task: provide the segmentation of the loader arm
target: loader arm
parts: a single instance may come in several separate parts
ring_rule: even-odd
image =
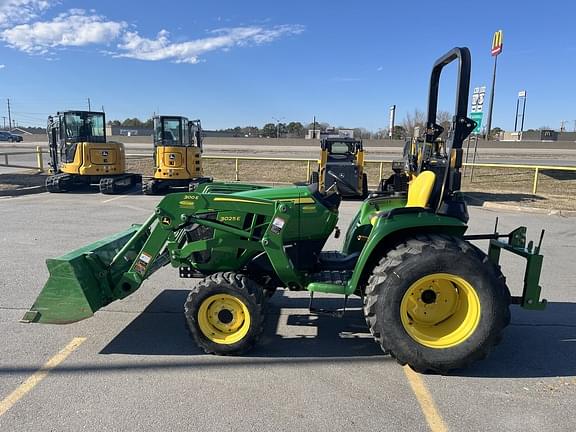
[[[159,203],[154,213],[140,226],[133,226],[130,230],[110,237],[58,258],[47,261],[50,273],[50,277],[35,303],[22,320],[26,322],[63,323],[75,322],[92,316],[94,312],[115,300],[122,299],[135,292],[150,275],[169,263],[174,267],[194,267],[193,252],[205,251],[222,245],[223,241],[218,235],[208,240],[187,241],[185,229],[194,224],[205,226],[232,235],[225,240],[227,246],[232,245],[250,251],[265,252],[280,280],[288,286],[303,286],[302,276],[295,270],[284,248],[284,231],[293,218],[297,224],[298,210],[294,203],[221,194],[189,193],[170,194]],[[258,236],[253,226],[241,229],[219,220],[210,219],[206,216],[230,211],[255,214],[262,217],[267,228]]]

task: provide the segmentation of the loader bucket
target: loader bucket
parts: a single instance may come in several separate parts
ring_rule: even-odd
[[[133,237],[140,226],[135,225],[128,229],[98,241],[57,258],[47,259],[46,263],[50,274],[49,278],[30,310],[22,318],[21,322],[33,322],[59,324],[71,323],[91,317],[94,312],[118,298],[113,292],[114,283],[122,273],[130,267],[130,263],[126,260],[121,260],[111,268],[110,264],[117,253]],[[130,249],[134,248],[134,255],[138,252],[146,239],[138,239]]]

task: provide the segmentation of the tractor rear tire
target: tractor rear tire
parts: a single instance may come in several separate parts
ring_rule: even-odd
[[[466,367],[474,361],[485,358],[494,346],[498,344],[503,330],[510,322],[510,294],[503,275],[481,250],[460,238],[443,235],[423,235],[409,238],[387,253],[373,270],[367,285],[364,300],[364,314],[371,333],[384,351],[389,353],[402,365],[408,364],[411,368],[419,372],[447,373],[452,370]]]
[[[264,295],[262,287],[244,275],[231,272],[224,272],[210,275],[198,283],[191,291],[185,304],[185,314],[189,330],[199,347],[209,354],[226,355],[237,355],[247,352],[256,344],[263,330],[264,312]]]

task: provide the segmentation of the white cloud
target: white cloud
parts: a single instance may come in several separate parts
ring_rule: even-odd
[[[54,1],[40,0],[0,0],[0,27],[4,27],[15,24],[20,24],[28,22],[33,19],[37,18],[41,13],[55,3]]]
[[[42,21],[29,24],[22,24],[3,30],[0,34],[0,38],[6,42],[8,46],[15,48],[30,54],[46,54],[50,48],[60,47],[81,46],[93,44],[107,44],[117,39],[128,24],[123,22],[109,21],[98,15],[89,15],[83,10],[73,9],[65,13],[61,14],[50,21]]]
[[[210,32],[212,36],[181,42],[170,42],[168,31],[163,30],[158,33],[155,39],[144,38],[137,32],[128,31],[124,33],[122,42],[117,47],[121,51],[115,55],[119,57],[124,57],[150,61],[168,60],[178,63],[197,63],[201,54],[217,50],[227,50],[233,47],[240,46],[259,45],[271,42],[283,36],[298,34],[304,32],[304,27],[300,25],[281,25],[268,28],[257,26],[251,26],[220,29]]]
[[[4,69],[6,66],[5,64],[0,64],[0,69]]]
[[[141,36],[137,30],[129,28],[127,22],[110,20],[92,10],[71,9],[49,20],[38,19],[52,6],[59,4],[60,0],[0,0],[0,40],[10,47],[32,55],[48,55],[55,49],[94,45],[106,45],[114,42],[117,46],[115,51],[107,50],[107,54],[117,57],[123,57],[149,61],[167,60],[177,63],[198,63],[201,55],[211,51],[226,50],[236,47],[267,44],[285,36],[299,34],[305,30],[302,25],[279,25],[275,26],[257,25],[218,29],[209,32],[206,37],[178,42],[171,41],[168,30],[162,30],[152,39]]]

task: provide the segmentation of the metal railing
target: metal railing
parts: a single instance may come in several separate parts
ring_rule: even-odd
[[[6,167],[28,169],[34,169],[39,171],[37,172],[44,172],[43,154],[48,152],[44,151],[40,146],[36,146],[36,151],[26,151],[4,152],[0,152],[0,167]],[[16,164],[10,164],[9,159],[10,156],[28,155],[35,154],[36,156],[36,166],[31,166]],[[4,163],[1,162],[2,158]]]
[[[43,154],[48,152],[37,146],[35,151],[1,152],[0,153],[0,167],[11,167],[29,169],[35,169],[41,172],[45,171],[43,161]],[[540,172],[544,170],[548,170],[576,172],[576,166],[533,165],[515,164],[485,163],[463,163],[463,167],[478,168],[495,168],[527,170],[533,170],[532,189],[532,193],[536,194],[538,190]],[[319,159],[313,158],[281,158],[246,156],[227,156],[203,155],[202,158],[208,160],[229,160],[234,161],[234,177],[235,181],[240,181],[240,161],[265,161],[288,162],[301,162],[306,163],[306,178],[310,178],[313,164],[317,164]],[[9,156],[36,154],[36,166],[28,166],[13,164],[9,164]],[[366,160],[365,164],[379,164],[379,169],[378,181],[384,176],[384,164],[392,164],[392,160]],[[135,158],[150,157],[150,154],[132,153],[125,155],[129,158]],[[470,177],[473,182],[473,172]],[[5,163],[1,163],[2,156]]]

